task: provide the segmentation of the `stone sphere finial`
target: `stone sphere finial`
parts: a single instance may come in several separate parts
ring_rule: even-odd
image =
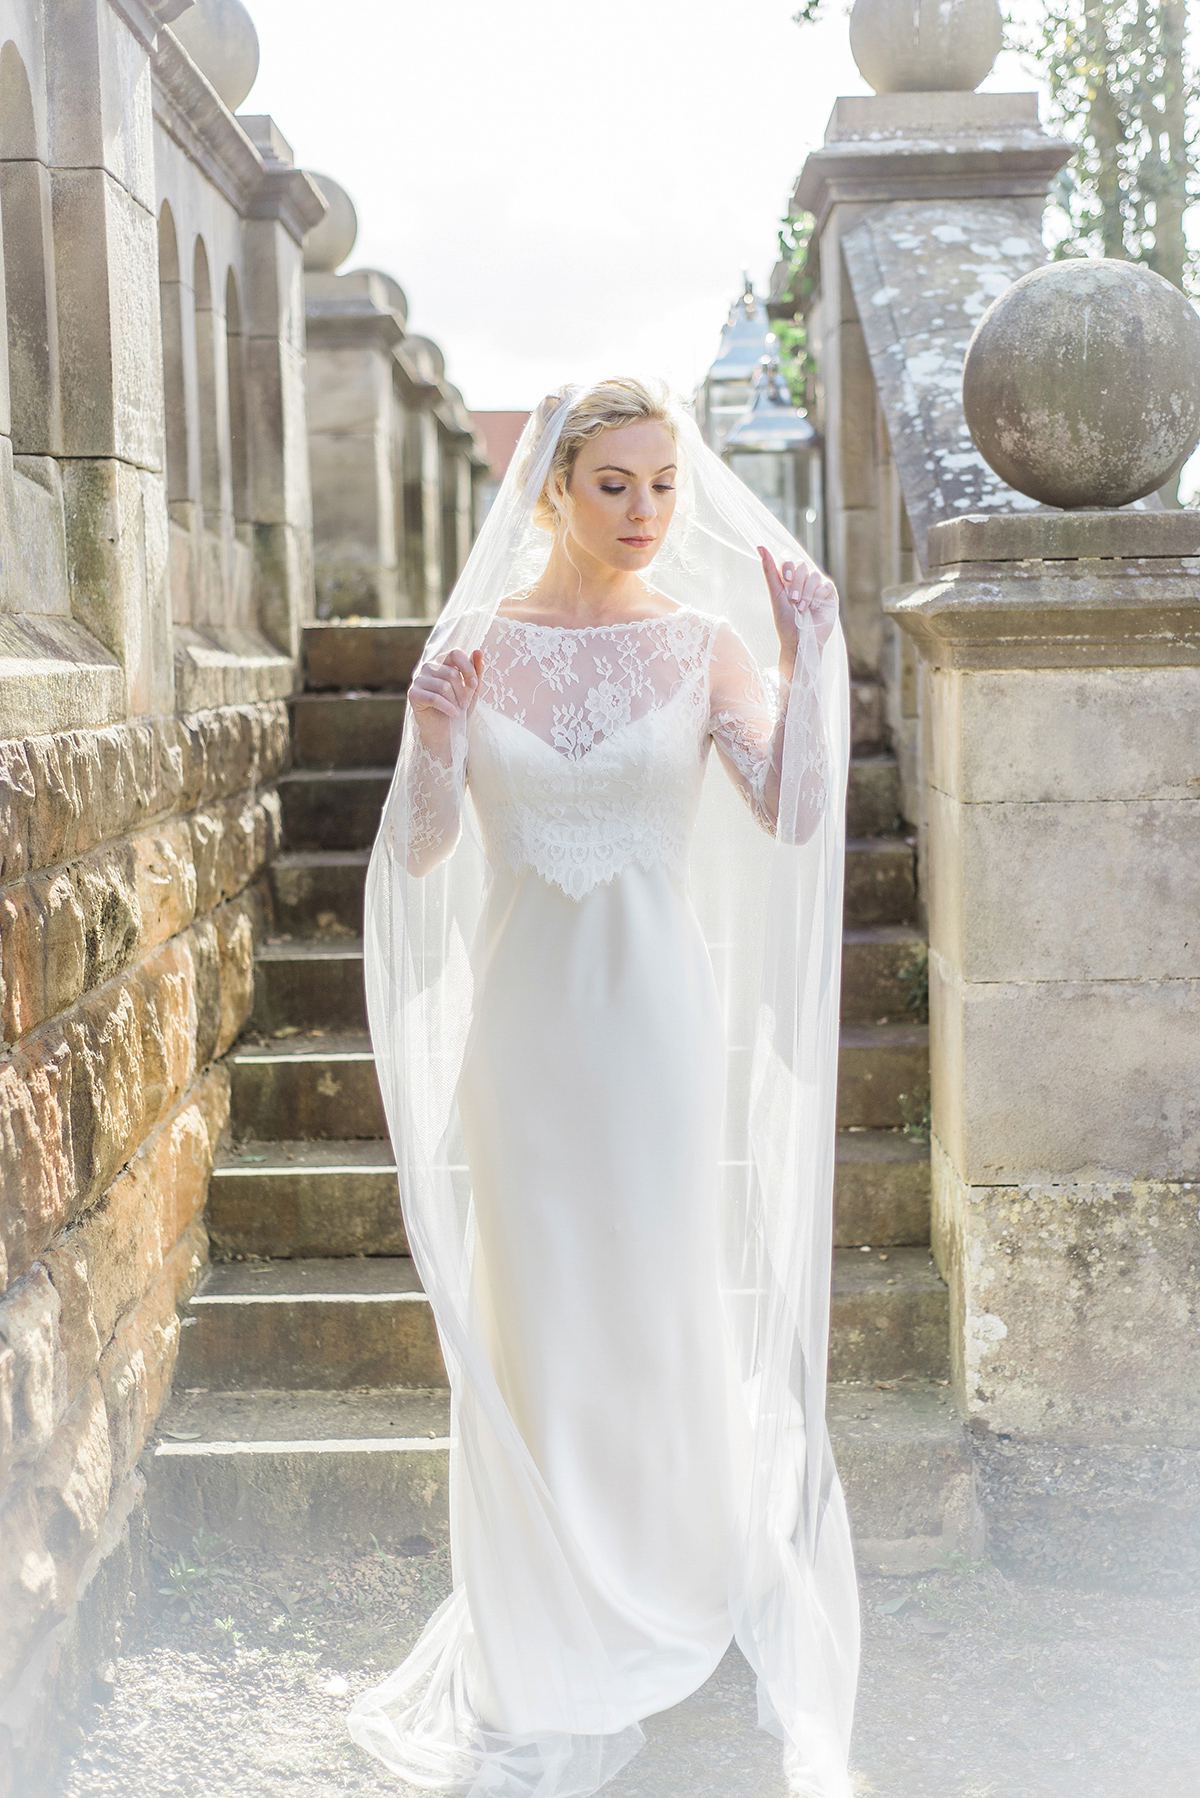
[[[1153,492],[1177,471],[1200,438],[1200,317],[1185,296],[1168,281],[1140,265],[1106,258],[1052,262],[1020,278],[994,301],[977,324],[964,361],[963,406],[973,440],[989,464],[1009,485],[1043,504],[1060,508],[1119,507]]]
[[[231,112],[236,112],[250,93],[259,69],[259,44],[253,21],[242,0],[195,0],[195,4],[172,22],[170,29]]]
[[[307,171],[325,199],[329,208],[324,218],[308,232],[304,240],[304,269],[311,272],[333,272],[346,260],[354,246],[358,229],[357,215],[352,201],[344,189],[330,177]]]
[[[855,0],[850,21],[850,46],[860,72],[878,95],[914,91],[973,91],[988,74],[1002,44],[1003,20],[999,0]]]

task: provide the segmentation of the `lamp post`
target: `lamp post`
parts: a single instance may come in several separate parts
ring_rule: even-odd
[[[821,437],[806,416],[794,406],[780,369],[777,340],[770,335],[754,376],[748,401],[739,417],[725,435],[721,453],[725,461],[821,566],[825,559]]]

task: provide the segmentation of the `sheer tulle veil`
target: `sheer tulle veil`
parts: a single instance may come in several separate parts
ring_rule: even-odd
[[[789,707],[777,838],[759,830],[717,766],[708,769],[692,860],[691,893],[712,953],[728,1034],[728,1094],[722,1157],[722,1296],[752,1451],[745,1475],[730,1605],[737,1641],[758,1678],[759,1722],[782,1740],[789,1788],[812,1798],[848,1798],[847,1754],[857,1672],[858,1603],[849,1528],[824,1421],[831,1257],[845,800],[849,747],[847,663],[840,629],[819,650],[811,621],[803,615],[796,677],[819,695],[821,745],[812,741],[812,709]],[[472,1015],[472,947],[489,880],[466,791],[461,835],[451,855],[422,878],[408,874],[411,733],[407,732],[369,869],[365,922],[368,1011],[412,1254],[436,1317],[451,1385],[451,1536],[455,1542],[455,1485],[467,1478],[489,1517],[505,1597],[486,1649],[522,1669],[526,1719],[503,1731],[475,1709],[481,1646],[461,1578],[399,1670],[356,1703],[349,1722],[354,1737],[414,1786],[500,1798],[579,1798],[598,1789],[639,1748],[643,1734],[576,1589],[577,1548],[508,1411],[493,1374],[472,1300],[473,1208],[455,1099]],[[676,410],[679,503],[668,535],[645,579],[676,602],[728,619],[766,669],[779,653],[756,545],[801,564],[805,552],[703,442],[691,418]],[[570,390],[547,420],[535,413],[428,647],[427,659],[479,647],[503,597],[536,579],[551,543],[532,518],[563,424],[580,390]],[[800,843],[797,819],[809,815],[814,764],[823,772],[823,807],[816,830]],[[466,763],[465,731],[454,764],[461,785]]]

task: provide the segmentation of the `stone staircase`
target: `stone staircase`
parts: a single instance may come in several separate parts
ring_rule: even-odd
[[[227,1058],[232,1080],[231,1134],[211,1177],[208,1220],[214,1263],[186,1311],[174,1391],[147,1468],[152,1525],[167,1544],[186,1546],[199,1526],[252,1548],[280,1543],[400,1546],[445,1521],[448,1473],[448,1394],[433,1319],[407,1251],[364,1013],[361,931],[365,871],[403,721],[404,689],[425,640],[423,624],[310,625],[305,633],[306,691],[293,701],[293,770],[280,781],[286,847],[271,868],[275,926],[256,954],[256,1007],[249,1032]],[[929,1152],[903,1135],[900,1096],[928,1090],[927,1030],[907,1012],[905,972],[924,949],[915,918],[914,850],[899,829],[897,768],[882,747],[877,688],[855,687],[855,760],[851,768],[829,1415],[864,1565],[910,1572],[971,1541],[971,1462],[948,1396],[948,1295],[929,1258]]]

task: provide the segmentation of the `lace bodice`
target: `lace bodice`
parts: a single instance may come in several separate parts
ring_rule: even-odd
[[[629,867],[666,866],[683,877],[710,744],[715,743],[728,772],[763,828],[774,832],[784,732],[779,694],[768,685],[743,642],[727,623],[711,616],[683,608],[660,617],[603,627],[561,628],[496,617],[483,643],[484,675],[466,737],[465,774],[492,867],[530,868],[577,900]],[[457,831],[457,803],[451,795],[465,771],[439,762],[418,740],[412,749],[409,863],[418,872],[445,853]]]

